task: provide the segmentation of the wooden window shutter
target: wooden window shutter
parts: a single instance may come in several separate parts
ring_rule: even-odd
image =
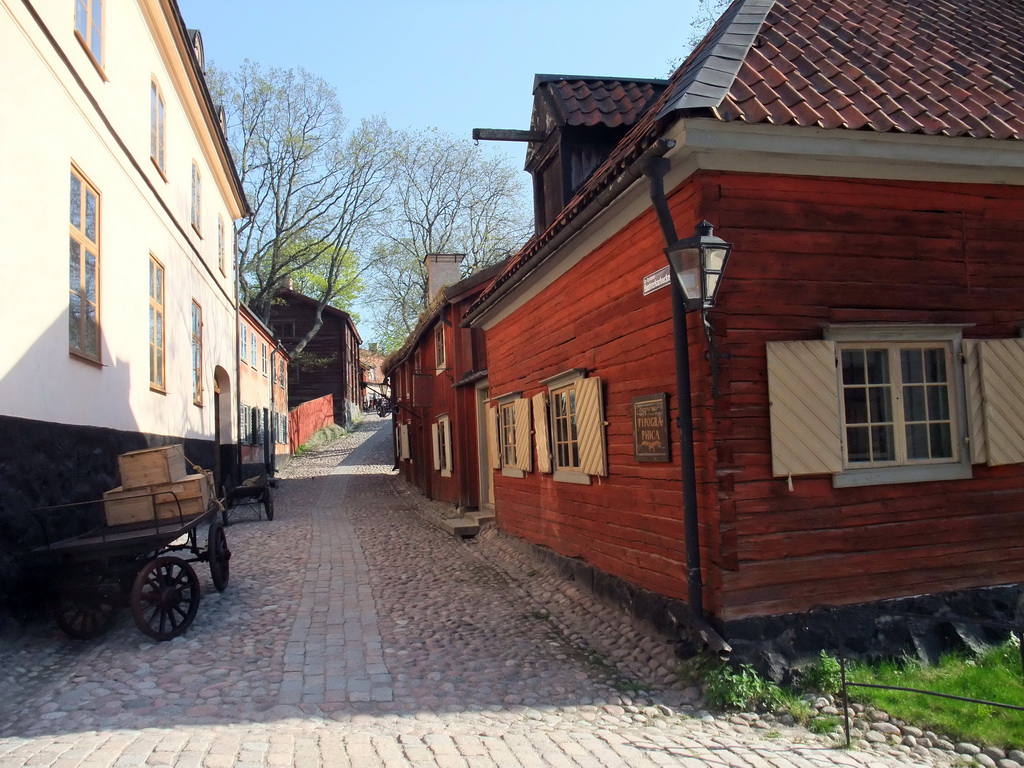
[[[987,462],[989,466],[1024,463],[1024,339],[1004,339],[979,342],[979,355]]]
[[[408,430],[408,424],[404,423],[399,426],[400,444],[400,458],[406,460],[410,459],[409,437]]]
[[[449,420],[446,424],[444,445],[443,448],[445,452],[445,466],[450,473],[454,468],[453,461],[453,441],[451,423]]]
[[[987,441],[985,432],[984,401],[982,390],[982,378],[980,362],[980,342],[973,340],[965,340],[961,343],[964,362],[964,377],[966,396],[970,457],[971,464],[982,464],[988,461]]]
[[[607,463],[605,445],[605,434],[601,379],[597,377],[579,379],[576,385],[576,418],[577,422],[580,471],[588,475],[607,476]]]
[[[531,408],[529,399],[518,398],[514,401],[515,413],[516,466],[516,467],[524,472],[530,472],[532,468],[532,453],[530,437],[531,433]]]
[[[545,473],[552,473],[551,450],[548,425],[548,400],[546,392],[540,392],[532,397],[532,404],[538,471]]]
[[[437,423],[431,423],[432,441],[433,467],[435,471],[439,471],[441,468],[441,460],[439,448],[439,429]]]
[[[501,468],[501,457],[500,434],[498,428],[497,408],[487,408],[487,441],[491,468],[496,470]]]
[[[777,342],[767,343],[767,364],[773,475],[780,478],[794,475],[833,474],[842,471],[842,448],[837,377],[834,342],[827,340]]]

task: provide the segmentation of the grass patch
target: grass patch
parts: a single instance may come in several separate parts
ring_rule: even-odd
[[[934,667],[908,659],[871,664],[856,663],[848,669],[849,681],[907,687],[1015,705],[1024,707],[1024,685],[1019,646],[1015,638],[980,655],[948,654]],[[850,688],[851,695],[915,726],[976,744],[1006,747],[1024,747],[1024,713],[911,693],[859,688]]]

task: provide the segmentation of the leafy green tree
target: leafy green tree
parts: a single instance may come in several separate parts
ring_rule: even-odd
[[[532,232],[532,214],[523,173],[512,166],[504,156],[475,145],[469,140],[432,129],[400,133],[394,160],[395,178],[388,197],[388,212],[373,253],[373,264],[367,274],[369,300],[379,331],[379,341],[384,349],[394,349],[414,328],[418,318],[429,304],[425,258],[430,253],[465,253],[461,268],[463,277],[499,261],[519,249]]]
[[[366,249],[380,224],[393,174],[393,135],[383,118],[366,119],[349,131],[334,87],[306,70],[267,68],[247,59],[234,73],[211,69],[208,79],[213,95],[224,104],[228,117],[228,137],[253,214],[237,228],[239,279],[242,298],[264,322],[269,322],[274,296],[291,280],[316,292],[307,294],[318,300],[312,330],[289,352],[298,355],[322,327],[322,308],[359,288],[357,254]]]

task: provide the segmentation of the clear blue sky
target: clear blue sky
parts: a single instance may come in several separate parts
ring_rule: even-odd
[[[381,113],[394,128],[436,128],[468,137],[474,127],[528,129],[531,110],[533,76],[538,73],[652,78],[667,77],[670,62],[684,53],[697,0],[682,0],[643,7],[618,0],[522,0],[512,3],[459,0],[298,0],[292,3],[264,0],[177,0],[187,26],[202,30],[207,59],[223,69],[232,69],[245,58],[281,68],[302,67],[334,84],[350,122]],[[519,144],[500,144],[521,168],[526,148]]]

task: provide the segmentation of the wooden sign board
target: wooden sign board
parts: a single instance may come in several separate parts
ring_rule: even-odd
[[[667,399],[666,393],[657,393],[633,398],[634,456],[638,462],[671,462],[668,422]]]

